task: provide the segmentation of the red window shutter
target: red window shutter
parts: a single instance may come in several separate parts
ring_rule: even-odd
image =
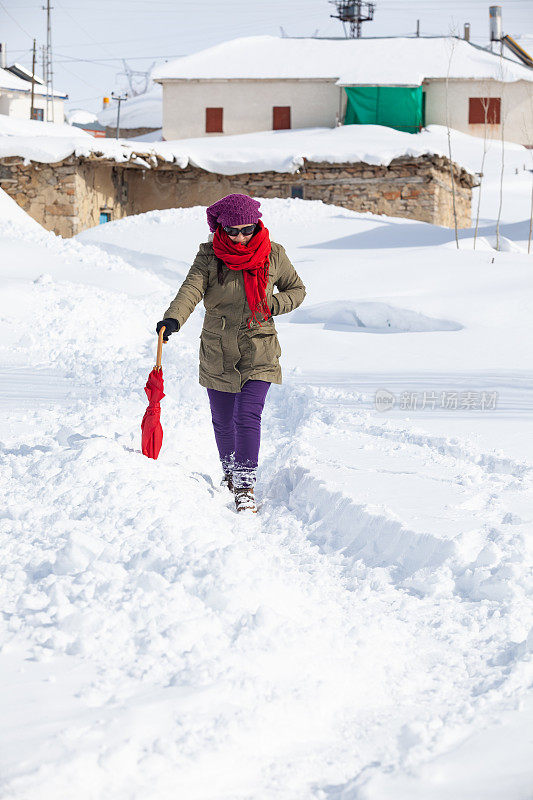
[[[206,127],[205,129],[206,133],[223,133],[223,108],[219,107],[211,107],[206,109]]]
[[[285,106],[283,107],[273,107],[273,130],[291,129],[291,106]]]
[[[501,112],[501,98],[469,98],[469,124],[500,124]]]

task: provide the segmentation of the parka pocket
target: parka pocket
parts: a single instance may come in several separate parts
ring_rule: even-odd
[[[203,330],[200,339],[200,368],[210,375],[220,375],[224,372],[223,363],[222,337],[209,331]]]
[[[277,360],[282,353],[277,336],[276,332],[258,331],[248,332],[251,348],[251,366],[255,368],[260,367],[270,367],[277,366]]]

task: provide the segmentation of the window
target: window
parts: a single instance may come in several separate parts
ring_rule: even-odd
[[[469,98],[469,124],[500,124],[501,108],[501,98]]]
[[[31,119],[41,121],[43,121],[44,114],[43,113],[44,109],[34,108],[31,114]]]
[[[282,107],[273,107],[273,130],[291,129],[291,106],[284,106]]]
[[[291,188],[291,197],[294,198],[298,198],[303,199],[304,194],[303,191],[303,186],[301,185],[292,185]]]
[[[211,107],[206,109],[206,122],[205,133],[223,133],[223,108]]]
[[[99,224],[103,224],[111,221],[111,211],[101,210],[100,213]]]

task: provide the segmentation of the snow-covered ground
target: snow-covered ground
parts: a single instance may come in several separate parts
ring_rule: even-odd
[[[0,728],[1,796],[13,800],[159,800],[176,797],[203,800],[532,800],[533,628],[531,593],[533,482],[532,260],[527,245],[531,174],[508,164],[500,251],[493,250],[498,177],[495,160],[487,168],[479,244],[473,252],[471,231],[463,231],[457,251],[452,231],[412,221],[367,215],[303,200],[263,200],[262,208],[272,239],[283,243],[309,291],[301,308],[276,320],[281,345],[284,385],[271,387],[265,408],[257,492],[261,510],[255,519],[236,517],[229,494],[218,488],[219,467],[205,391],[196,381],[202,306],[164,347],[163,451],[155,463],[140,454],[140,423],[146,403],[143,387],[155,357],[155,327],[207,232],[204,208],[151,212],[93,229],[67,241],[44,231],[0,194],[1,471],[0,675],[3,695]]]

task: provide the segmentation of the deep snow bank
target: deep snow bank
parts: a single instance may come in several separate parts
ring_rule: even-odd
[[[418,313],[391,306],[384,303],[334,301],[307,306],[292,313],[291,321],[297,323],[324,323],[324,330],[364,329],[370,331],[391,332],[453,330],[459,330],[462,326],[452,321],[446,320],[433,319]]]
[[[1,230],[4,234],[17,228],[23,229],[29,232],[43,231],[42,227],[27,214],[5,191],[0,188],[0,222]]]

